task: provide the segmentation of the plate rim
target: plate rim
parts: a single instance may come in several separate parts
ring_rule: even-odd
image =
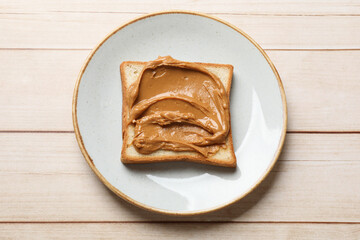
[[[119,26],[101,40],[91,51],[87,57],[78,75],[74,88],[72,104],[72,118],[75,135],[80,149],[86,161],[92,170],[105,186],[118,196],[130,203],[143,209],[162,214],[178,216],[191,216],[203,214],[224,208],[238,201],[246,196],[256,188],[268,175],[275,165],[278,159],[284,144],[287,128],[288,119],[287,108],[287,104],[284,87],[278,72],[273,63],[265,52],[258,43],[253,40],[250,36],[240,29],[232,24],[225,21],[217,17],[207,14],[198,12],[183,10],[172,10],[168,11],[162,11],[150,13],[133,19]],[[204,17],[217,21],[235,30],[246,38],[259,50],[270,66],[277,79],[278,84],[281,96],[283,111],[283,128],[278,146],[271,163],[262,176],[258,179],[254,185],[241,195],[234,199],[218,206],[202,210],[188,211],[170,211],[149,206],[133,199],[125,194],[115,187],[109,182],[105,178],[96,167],[87,151],[82,139],[77,119],[77,106],[78,94],[80,83],[86,68],[97,50],[113,35],[125,27],[140,20],[159,15],[164,15],[166,14],[186,14]]]

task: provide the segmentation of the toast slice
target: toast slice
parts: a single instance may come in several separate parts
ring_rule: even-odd
[[[151,163],[158,162],[181,161],[187,161],[220,166],[229,167],[236,167],[236,159],[233,146],[233,142],[231,130],[231,122],[230,125],[230,130],[226,140],[225,148],[221,148],[213,156],[205,157],[196,152],[178,152],[167,150],[158,150],[150,154],[142,154],[138,152],[133,145],[132,142],[134,138],[134,125],[131,124],[127,126],[126,125],[130,110],[130,104],[126,101],[130,85],[136,81],[139,77],[147,62],[141,62],[127,61],[120,64],[120,69],[122,85],[123,100],[122,109],[122,123],[123,143],[121,155],[121,161],[124,163]],[[233,67],[232,65],[224,64],[200,63],[199,64],[218,77],[223,84],[228,96],[230,96],[230,91],[232,79]]]

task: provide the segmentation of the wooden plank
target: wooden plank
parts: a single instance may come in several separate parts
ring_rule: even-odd
[[[360,5],[359,1],[353,1],[349,0],[343,1],[339,0],[331,1],[320,0],[314,1],[291,1],[283,0],[259,1],[237,0],[224,1],[212,0],[199,0],[197,1],[187,0],[179,2],[177,1],[171,1],[153,0],[150,5],[147,0],[138,0],[134,1],[128,0],[119,0],[92,1],[90,5],[82,0],[65,0],[60,3],[55,1],[38,0],[29,2],[25,0],[13,0],[0,5],[0,11],[5,13],[42,12],[56,12],[60,11],[73,12],[146,12],[159,11],[173,9],[177,9],[197,11],[202,11],[212,13],[225,13],[248,14],[280,14],[317,15],[321,14],[325,15],[332,14],[360,14]]]
[[[335,51],[337,52],[321,51],[316,52],[308,51],[290,52],[268,51],[270,57],[273,61],[279,72],[284,84],[288,104],[289,130],[300,131],[360,131],[360,85],[358,67],[360,64],[360,51]]]
[[[286,143],[280,158],[280,160],[287,161],[339,161],[343,162],[348,161],[359,161],[360,159],[359,152],[360,154],[360,134],[287,134],[286,139]]]
[[[288,104],[289,121],[288,130],[293,131],[360,131],[360,82],[358,78],[360,74],[360,51],[267,51],[274,62],[284,83]],[[0,72],[1,76],[0,81],[0,130],[35,130],[68,131],[73,130],[71,118],[71,104],[74,85],[82,64],[88,54],[89,50],[81,51],[66,51],[44,50],[39,51],[27,50],[1,50],[0,55]]]
[[[58,224],[55,223],[51,224],[0,224],[0,237],[4,239],[100,239],[163,239],[229,239],[295,239],[302,240],[315,239],[319,240],[342,239],[360,239],[360,224],[309,224],[257,223],[163,223],[153,223],[149,224],[141,223],[96,223]]]
[[[72,103],[72,95],[78,73],[89,52],[87,51],[0,51],[0,73],[2,76],[0,79],[0,125],[1,130],[73,130],[72,125],[71,111]]]
[[[0,14],[0,48],[65,48],[88,49],[92,48],[114,29],[126,22],[143,14],[131,13],[76,13],[55,12],[51,13],[9,14]],[[360,16],[282,16],[276,16],[220,14],[213,14],[233,24],[242,29],[256,40],[263,48],[270,49],[356,49],[360,48]]]
[[[288,134],[287,141],[281,159],[268,177],[255,191],[239,202],[225,209],[206,215],[179,218],[154,214],[140,209],[125,202],[107,190],[92,172],[81,155],[73,134],[34,133],[0,133],[0,182],[5,183],[0,185],[0,222],[29,221],[178,221],[277,221],[318,222],[360,222],[360,194],[359,187],[356,183],[360,182],[360,134]],[[322,150],[314,154],[321,146]]]

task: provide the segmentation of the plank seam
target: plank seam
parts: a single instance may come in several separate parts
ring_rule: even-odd
[[[0,130],[0,134],[3,133],[15,133],[13,134],[20,133],[64,133],[74,133],[74,131],[72,130]],[[360,134],[360,131],[295,131],[289,130],[291,131],[287,131],[288,134]]]
[[[360,14],[335,13],[321,14],[316,13],[312,14],[306,13],[300,14],[302,13],[252,13],[220,12],[206,12],[205,10],[204,14],[219,15],[223,15],[246,16],[268,16],[283,17],[281,16],[290,17],[359,17]],[[54,11],[48,10],[50,11],[32,12],[0,12],[0,14],[19,15],[23,14],[24,15],[36,15],[54,13],[59,13],[80,14],[133,14],[135,15],[148,14],[152,12],[157,12],[155,11],[146,12],[120,11]]]
[[[225,224],[223,223],[232,224],[240,224],[238,223],[247,224],[354,224],[352,225],[360,224],[360,222],[345,222],[347,221],[342,222],[322,221],[180,221],[170,220],[168,221],[1,221],[0,224],[130,224],[140,224],[144,223],[151,224],[172,224],[176,223],[192,224],[196,223],[197,224]]]
[[[11,50],[15,51],[19,50],[20,51],[24,50],[43,51],[47,51],[45,50],[52,51],[89,51],[93,49],[89,48],[49,48],[43,47],[45,48],[37,47],[0,47],[0,51],[7,51]],[[265,51],[359,51],[360,49],[360,48],[334,48],[330,49],[324,48],[325,49],[319,48],[303,48],[295,49],[297,48],[292,49],[286,48],[264,48]]]

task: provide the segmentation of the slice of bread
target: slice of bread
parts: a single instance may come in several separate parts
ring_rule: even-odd
[[[236,159],[233,146],[231,127],[226,141],[225,148],[221,147],[213,156],[205,157],[196,152],[178,152],[166,150],[159,150],[150,154],[142,154],[136,151],[132,143],[134,136],[134,125],[130,125],[126,126],[127,120],[129,116],[130,108],[129,104],[126,100],[130,85],[136,81],[145,66],[146,62],[139,62],[127,61],[120,64],[120,69],[122,85],[123,101],[123,117],[122,121],[123,133],[123,143],[121,155],[121,159],[123,163],[149,163],[175,161],[187,161],[220,166],[229,167],[236,167]],[[233,65],[224,64],[199,63],[209,71],[216,75],[223,84],[227,92],[227,95],[230,96],[230,92],[233,70]]]

